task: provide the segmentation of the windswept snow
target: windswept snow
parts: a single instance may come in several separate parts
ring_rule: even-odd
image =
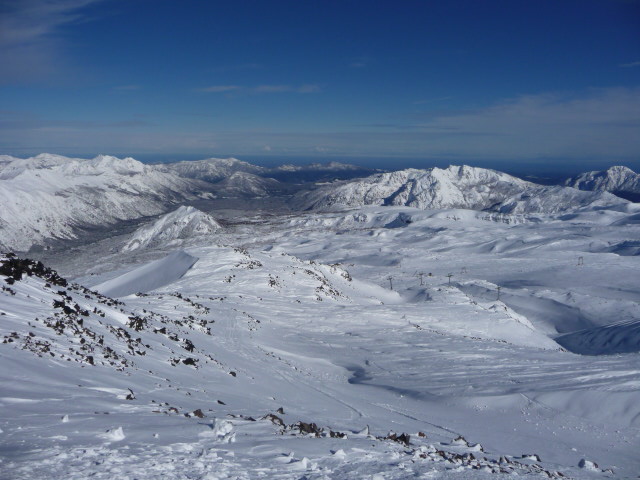
[[[136,293],[145,293],[170,284],[181,278],[199,259],[190,255],[183,251],[177,251],[162,259],[157,260],[112,279],[91,287],[104,295],[116,298],[130,295]]]
[[[144,248],[151,248],[161,246],[167,246],[176,241],[206,235],[210,235],[218,231],[223,227],[211,216],[191,206],[180,206],[177,210],[162,216],[151,224],[143,226],[136,230],[123,248],[123,251],[132,251]]]
[[[606,325],[578,331],[566,334],[556,338],[557,342],[574,352],[587,355],[595,355],[636,352],[640,352],[640,319],[613,323]]]

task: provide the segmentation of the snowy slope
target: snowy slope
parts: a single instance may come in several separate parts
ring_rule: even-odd
[[[222,228],[218,222],[211,216],[191,206],[181,206],[174,211],[164,215],[151,224],[140,227],[133,233],[128,241],[123,248],[123,251],[131,251],[143,248],[150,248],[167,245],[177,240],[186,239],[204,235],[210,235],[218,231]]]
[[[585,357],[536,347],[546,336],[536,335],[530,324],[495,301],[470,301],[458,289],[434,284],[410,297],[352,277],[344,268],[300,260],[286,255],[220,247],[203,247],[189,252],[200,259],[185,274],[164,288],[118,302],[62,280],[37,266],[0,272],[5,287],[0,293],[0,338],[1,380],[0,451],[3,473],[11,478],[224,478],[442,478],[562,478],[612,478],[630,477],[636,467],[639,357]],[[523,346],[490,337],[501,331],[534,333]]]
[[[423,179],[426,171],[396,172],[399,186],[388,195],[369,178],[362,188],[381,204],[328,213],[308,212],[258,215],[233,209],[216,239],[235,246],[216,245],[186,218],[203,218],[197,210],[183,207],[138,230],[134,235],[147,247],[122,253],[122,236],[63,252],[44,252],[83,286],[70,283],[40,264],[0,255],[0,477],[78,480],[125,478],[154,479],[274,478],[293,479],[528,478],[623,479],[638,477],[640,440],[640,204],[623,202],[550,216],[541,212],[610,199],[608,195],[559,187],[542,187],[494,172],[450,168]],[[52,156],[36,158],[23,170],[12,164],[7,180],[35,171],[58,172],[70,159]],[[465,208],[422,209],[431,188],[434,199],[481,205],[494,201],[489,211]],[[102,175],[136,176],[137,161],[114,166],[102,158]],[[92,168],[75,164],[73,177],[91,177]]]
[[[27,250],[32,245],[54,238],[73,238],[77,227],[105,226],[120,220],[134,219],[142,216],[155,215],[164,211],[168,203],[192,197],[193,192],[201,188],[200,184],[161,171],[130,158],[121,159],[109,156],[99,156],[90,160],[75,159],[49,154],[42,154],[32,158],[12,160],[0,170],[0,246],[6,249]]]
[[[589,206],[613,205],[625,202],[607,193],[588,193],[569,188],[540,186],[497,171],[465,166],[451,166],[446,169],[433,168],[425,170],[411,169],[375,175],[358,181],[350,182],[337,186],[332,185],[298,196],[297,201],[301,207],[309,209],[326,209],[337,206],[390,205],[402,205],[422,209],[447,208],[464,208],[495,211],[503,213],[555,213],[573,210]]]
[[[0,171],[1,171],[10,163],[16,160],[18,160],[17,158],[9,155],[0,155]]]
[[[565,181],[565,185],[583,190],[616,192],[624,194],[631,194],[640,195],[640,175],[632,170],[624,166],[614,166],[604,171],[596,171],[586,172]]]
[[[594,355],[635,352],[640,352],[640,320],[630,320],[578,331],[563,335],[556,338],[557,342],[574,352],[587,355]]]

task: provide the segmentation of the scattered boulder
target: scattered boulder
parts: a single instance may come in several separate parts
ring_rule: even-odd
[[[579,461],[578,466],[580,468],[591,471],[600,471],[598,464],[592,461],[587,460],[583,458]]]
[[[283,419],[274,414],[270,413],[261,418],[264,419],[269,420],[275,425],[277,425],[283,427],[285,426]]]
[[[307,423],[300,421],[290,427],[293,429],[298,429],[301,434],[309,434],[318,437],[323,433],[323,429],[319,427],[314,423]]]

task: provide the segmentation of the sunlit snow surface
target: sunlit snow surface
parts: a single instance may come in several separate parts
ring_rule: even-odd
[[[196,478],[513,478],[549,478],[542,470],[575,478],[636,478],[640,470],[640,338],[635,324],[640,318],[640,257],[628,246],[640,240],[637,206],[630,204],[616,211],[601,209],[558,217],[489,214],[466,210],[418,210],[406,207],[369,207],[335,213],[277,217],[262,223],[229,225],[218,239],[222,246],[188,243],[185,255],[199,259],[183,272],[175,246],[138,255],[100,254],[88,247],[71,261],[79,282],[91,287],[108,281],[129,286],[123,295],[146,290],[146,295],[121,297],[122,304],[108,304],[97,295],[72,288],[65,293],[89,313],[81,326],[97,334],[95,339],[68,326],[58,335],[44,320],[54,315],[61,288],[32,276],[6,286],[15,292],[1,291],[0,334],[11,343],[0,343],[0,430],[0,478]],[[125,275],[141,271],[163,283],[150,290]],[[288,427],[298,422],[314,423],[324,430],[319,437]],[[411,434],[409,446],[385,438],[390,432]],[[88,363],[82,345],[92,346],[94,366]],[[282,419],[285,428],[264,417],[269,412]],[[37,340],[50,342],[47,352],[33,347]],[[587,355],[568,352],[553,340],[560,336],[563,346]],[[117,360],[104,351],[105,344],[115,349]],[[155,269],[151,256],[167,268]],[[346,438],[331,437],[330,431],[346,434]],[[120,269],[124,277],[107,272]]]

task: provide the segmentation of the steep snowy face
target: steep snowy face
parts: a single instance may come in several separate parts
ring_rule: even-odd
[[[325,209],[335,206],[389,205],[400,206],[408,206],[421,209],[458,208],[498,211],[502,213],[555,213],[593,205],[609,205],[624,202],[613,196],[605,194],[586,194],[573,189],[543,187],[497,171],[465,166],[451,166],[446,169],[435,168],[424,170],[411,169],[375,175],[362,180],[343,184],[337,187],[330,186],[300,195],[296,200],[306,209]]]
[[[199,188],[197,182],[181,178],[130,158],[121,159],[102,155],[90,160],[75,159],[49,154],[42,154],[35,157],[26,159],[14,159],[6,164],[0,170],[0,247],[13,250],[27,250],[33,245],[52,238],[74,238],[74,228],[90,226],[105,226],[120,220],[126,220],[162,213],[168,203],[192,197],[192,193]]]
[[[123,251],[131,251],[144,248],[152,248],[167,245],[174,241],[193,237],[213,234],[222,228],[218,222],[211,216],[191,206],[181,206],[176,210],[161,217],[156,221],[151,224],[143,226],[135,231],[132,235],[130,240],[123,246]]]
[[[584,190],[619,192],[626,192],[640,194],[640,174],[636,173],[632,170],[623,166],[614,166],[604,171],[596,171],[586,172],[565,181],[565,185]]]
[[[181,177],[201,180],[214,183],[218,182],[229,177],[237,172],[242,172],[254,174],[260,174],[265,172],[264,168],[233,158],[222,159],[216,158],[210,158],[197,161],[183,161],[169,164],[159,165],[157,167],[166,172],[173,173]]]

